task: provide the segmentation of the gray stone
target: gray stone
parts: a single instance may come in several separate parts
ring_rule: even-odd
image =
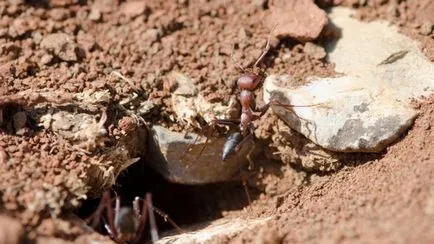
[[[288,75],[279,76],[272,75],[267,78],[264,85],[264,100],[269,101],[272,96],[281,102],[306,107],[293,107],[291,111],[280,106],[273,106],[272,109],[291,127],[304,135],[315,143],[326,149],[333,151],[356,152],[379,152],[392,142],[411,126],[417,113],[408,106],[410,99],[433,93],[434,89],[434,67],[420,51],[417,43],[409,38],[398,33],[397,29],[384,22],[363,23],[350,17],[351,11],[344,8],[334,8],[330,16],[331,21],[342,31],[342,37],[335,42],[329,43],[327,47],[329,61],[336,64],[336,71],[345,74],[340,77],[314,78],[306,85],[298,88],[288,87]]]
[[[163,127],[154,125],[150,130],[150,135],[148,141],[148,161],[152,167],[170,182],[186,184],[200,184],[236,180],[240,179],[238,173],[241,168],[248,163],[247,155],[251,150],[255,149],[251,156],[254,156],[259,149],[252,140],[244,143],[240,151],[223,162],[222,158],[223,145],[226,140],[226,137],[212,137],[207,144],[202,153],[199,153],[202,149],[206,139],[205,137],[198,137],[198,135],[193,133],[188,133],[186,137],[184,133],[173,132]]]
[[[191,133],[188,134],[173,132],[163,127],[154,125],[151,129],[151,135],[149,138],[149,150],[150,164],[162,175],[168,180],[172,182],[187,184],[202,184],[240,179],[238,173],[241,167],[248,163],[247,154],[253,158],[261,147],[255,147],[254,141],[248,141],[244,143],[238,152],[230,156],[228,160],[222,161],[222,152],[226,137],[211,136],[205,146],[206,137]],[[176,81],[176,90],[172,92],[172,107],[175,114],[177,122],[187,128],[194,128],[202,130],[202,134],[209,134],[209,126],[204,125],[196,119],[200,117],[208,124],[215,119],[220,119],[229,118],[233,113],[233,111],[239,109],[236,105],[235,97],[230,99],[229,105],[224,105],[220,103],[210,103],[204,97],[199,94],[197,89],[190,78],[184,74],[177,72],[172,72],[170,77]],[[232,131],[239,130],[236,126]],[[204,149],[202,153],[199,152]]]

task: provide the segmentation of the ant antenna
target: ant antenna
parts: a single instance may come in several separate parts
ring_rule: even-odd
[[[156,223],[155,216],[153,210],[152,198],[150,193],[147,193],[146,196],[146,203],[148,207],[148,211],[149,219],[151,230],[151,238],[153,243],[155,243],[157,242],[159,238]]]
[[[279,24],[275,24],[272,28],[268,36],[268,37],[265,49],[264,51],[259,58],[258,58],[253,67],[257,67],[257,66],[265,56],[268,52],[270,49],[270,43],[271,37],[274,31],[278,25]]]
[[[245,69],[235,60],[234,55],[235,44],[232,45],[231,54],[231,60],[236,67],[242,72],[245,73]]]

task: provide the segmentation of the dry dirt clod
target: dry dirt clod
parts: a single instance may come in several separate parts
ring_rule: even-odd
[[[97,8],[91,8],[91,10],[88,16],[89,19],[93,21],[99,21],[101,19],[102,15],[101,11]]]
[[[0,215],[0,244],[17,244],[22,243],[24,236],[24,229],[22,225],[16,220],[10,217],[4,215]]]
[[[107,131],[103,124],[106,122],[107,116],[104,111],[99,121],[95,120],[95,116],[83,113],[77,113],[75,114],[61,111],[51,114],[47,114],[41,117],[41,125],[48,129],[53,131],[65,139],[69,140],[72,144],[88,151],[94,150],[99,147],[103,146],[104,142],[108,140],[107,135]]]
[[[428,22],[425,22],[421,25],[420,30],[420,34],[428,36],[429,35],[432,33],[434,25],[433,23],[426,21]]]
[[[78,53],[78,48],[74,41],[72,37],[66,34],[62,33],[54,33],[56,34],[51,34],[47,36],[43,39],[40,46],[48,52],[58,57],[62,60],[67,61],[78,61],[77,51]]]
[[[137,17],[138,16],[144,13],[147,7],[147,5],[146,1],[140,1],[134,0],[136,1],[131,1],[127,2],[122,5],[122,13],[131,18]]]
[[[304,53],[308,54],[309,55],[314,58],[319,60],[325,58],[327,54],[324,48],[320,46],[310,42],[309,42],[305,44],[303,48]]]
[[[319,35],[324,27],[327,25],[328,21],[325,11],[317,7],[312,0],[295,0],[291,1],[279,0],[270,0],[269,5],[270,9],[268,10],[265,21],[267,26],[271,28],[276,25],[278,25],[275,31],[275,35],[279,37],[285,37],[287,36],[301,42],[305,42],[315,40]]]

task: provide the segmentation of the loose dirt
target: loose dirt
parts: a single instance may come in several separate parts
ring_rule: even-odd
[[[17,233],[32,241],[60,240],[82,242],[90,238],[108,241],[107,237],[91,233],[75,215],[85,218],[92,212],[98,200],[88,201],[78,210],[85,199],[92,199],[113,184],[116,177],[126,167],[124,163],[146,155],[146,145],[140,143],[146,136],[142,121],[163,125],[177,131],[193,130],[176,123],[170,102],[170,93],[173,89],[170,71],[179,71],[189,76],[209,102],[228,101],[228,94],[235,95],[234,82],[238,74],[231,60],[232,49],[236,60],[243,66],[253,63],[263,50],[269,33],[263,22],[268,6],[266,1],[145,1],[96,0],[92,1],[68,0],[35,1],[13,0],[0,2],[0,170],[1,212],[24,225],[25,233],[17,227]],[[430,243],[434,241],[434,187],[433,140],[434,96],[414,103],[420,114],[411,130],[383,153],[374,155],[351,155],[319,173],[309,171],[309,165],[287,164],[281,162],[298,162],[278,157],[269,152],[257,162],[262,171],[248,179],[253,202],[249,206],[240,183],[196,187],[174,186],[153,175],[142,160],[121,176],[115,188],[125,193],[126,201],[145,191],[154,192],[157,206],[170,213],[175,221],[187,224],[218,218],[273,216],[272,221],[266,226],[214,241],[239,243],[263,240],[267,243],[346,242],[387,242]],[[386,19],[398,25],[403,33],[422,43],[422,49],[430,60],[434,61],[434,33],[428,31],[434,7],[430,0],[386,1],[347,1],[335,1],[356,9],[356,16],[363,20]],[[333,65],[325,62],[322,48],[311,44],[303,44],[287,39],[273,39],[271,51],[262,64],[266,73],[287,73],[293,77],[294,85],[303,85],[307,76],[334,76]],[[285,126],[269,112],[257,125],[257,136],[278,148],[279,142],[273,139],[276,126]],[[74,118],[60,115],[65,112],[77,115],[95,128],[90,134],[74,127]],[[299,157],[298,148],[308,142],[290,130],[288,135],[295,147],[290,149],[294,157]],[[326,29],[316,42],[319,46],[334,35]],[[48,124],[40,125],[34,121],[49,113]],[[68,128],[54,126],[58,120],[70,123]],[[334,2],[323,0],[321,6]],[[139,115],[130,111],[142,111]]]

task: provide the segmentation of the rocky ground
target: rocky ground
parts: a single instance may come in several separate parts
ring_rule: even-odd
[[[183,229],[212,227],[231,223],[239,229],[228,228],[206,241],[212,243],[307,243],[368,243],[378,241],[385,243],[430,243],[434,241],[434,181],[434,131],[434,95],[414,97],[411,106],[417,113],[414,123],[387,148],[375,153],[331,153],[334,162],[318,165],[313,163],[318,156],[301,149],[313,143],[290,128],[271,111],[255,123],[257,136],[266,149],[255,160],[255,171],[243,169],[237,181],[192,185],[170,183],[155,170],[148,146],[149,126],[158,125],[182,134],[203,131],[205,122],[181,119],[173,98],[182,86],[178,73],[186,76],[205,102],[237,109],[235,81],[240,74],[230,55],[243,66],[251,65],[263,51],[269,36],[271,49],[259,67],[267,74],[289,74],[293,88],[306,84],[311,77],[340,77],[342,73],[334,69],[337,64],[328,61],[326,44],[340,38],[327,19],[331,7],[339,5],[353,9],[355,18],[364,22],[386,20],[397,26],[400,33],[420,43],[418,47],[429,62],[434,62],[434,5],[432,1],[356,0],[299,0],[289,4],[284,1],[192,1],[48,0],[40,1],[8,0],[0,2],[0,188],[1,195],[0,243],[29,243],[68,242],[87,243],[91,241],[111,242],[102,228],[91,229],[85,221],[95,210],[104,191],[111,189],[121,196],[124,204],[129,204],[133,198],[151,191],[155,206],[167,213]],[[157,214],[157,224],[161,233],[178,233]],[[258,105],[263,105],[262,90],[256,92]],[[148,225],[142,239],[149,239]],[[209,174],[221,174],[210,166]],[[239,178],[248,179],[246,189]],[[329,156],[330,151],[315,151],[323,155]],[[207,221],[220,220],[216,225]],[[283,15],[282,8],[291,13]],[[217,165],[222,162],[205,162]]]

